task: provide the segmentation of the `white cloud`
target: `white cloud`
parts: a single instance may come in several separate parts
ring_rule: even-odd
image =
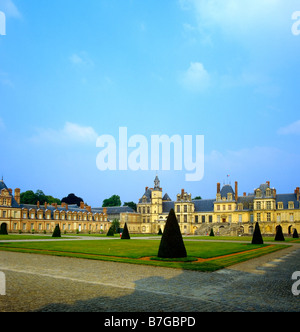
[[[14,4],[12,0],[0,0],[0,10],[4,12],[7,17],[9,17],[18,18],[18,19],[22,17],[22,16],[16,5]]]
[[[40,129],[42,128],[37,129],[38,134],[31,138],[31,141],[37,143],[43,143],[43,142],[60,144],[81,143],[91,143],[95,142],[98,136],[95,130],[91,127],[87,127],[76,124],[67,121],[63,129],[55,130],[57,129]]]
[[[191,91],[196,92],[201,92],[207,88],[211,83],[211,78],[209,73],[207,72],[202,63],[198,62],[194,62],[190,64],[190,66],[187,71],[183,73],[180,79],[181,84],[186,88]]]
[[[94,62],[91,59],[87,53],[88,52],[83,51],[79,53],[80,54],[75,53],[71,55],[69,59],[72,64],[76,66],[88,67],[92,67],[94,66]]]
[[[294,44],[291,31],[292,23],[291,16],[294,11],[299,10],[299,0],[232,0],[179,0],[183,10],[189,10],[194,14],[197,21],[197,27],[202,40],[209,40],[211,44],[219,42],[214,37],[218,36],[225,40],[231,40],[239,43],[253,55],[257,57],[266,56],[276,56],[281,59],[282,50],[288,48],[294,49]]]
[[[281,135],[300,135],[300,120],[299,120],[287,126],[283,127],[278,130],[278,134]]]

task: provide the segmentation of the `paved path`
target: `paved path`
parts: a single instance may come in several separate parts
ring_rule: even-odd
[[[6,296],[0,296],[0,312],[11,311],[50,311],[143,312],[204,312],[243,311],[300,311],[300,296],[294,296],[291,291],[293,283],[291,279],[293,273],[300,270],[300,245],[294,245],[293,247],[279,252],[243,263],[224,270],[212,273],[204,273],[163,268],[79,259],[8,252],[0,252],[0,271],[4,271],[6,278]]]

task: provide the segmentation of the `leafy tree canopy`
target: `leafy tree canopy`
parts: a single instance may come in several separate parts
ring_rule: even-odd
[[[61,201],[57,198],[55,198],[49,195],[45,195],[42,190],[37,190],[35,194],[34,192],[30,190],[20,194],[20,200],[21,204],[29,204],[36,205],[38,201],[42,206],[46,202],[49,204],[58,203],[56,204],[61,204]]]
[[[135,211],[137,211],[137,204],[133,202],[125,202],[123,206],[127,206],[131,208]]]
[[[120,196],[116,195],[113,195],[113,196],[109,198],[104,200],[103,203],[102,207],[120,207],[122,203],[121,202]]]
[[[65,203],[69,205],[73,205],[75,204],[79,207],[80,207],[80,203],[85,201],[80,197],[78,197],[74,194],[73,193],[69,194],[66,198],[65,196],[62,200],[62,203]]]

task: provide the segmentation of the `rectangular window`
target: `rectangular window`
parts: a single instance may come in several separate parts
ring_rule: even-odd
[[[202,216],[202,222],[204,225],[205,221],[205,216]]]
[[[261,220],[261,214],[259,213],[257,213],[257,222],[260,222]]]

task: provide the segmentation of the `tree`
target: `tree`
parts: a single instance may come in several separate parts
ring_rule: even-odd
[[[130,237],[127,225],[127,224],[126,222],[124,228],[121,239],[124,240],[130,240]]]
[[[212,227],[210,234],[210,237],[214,237],[214,235],[215,237],[214,232]]]
[[[123,206],[127,206],[131,208],[136,212],[137,210],[137,204],[133,202],[125,202]]]
[[[2,223],[0,229],[0,235],[8,235],[7,226],[7,224],[6,223]]]
[[[202,197],[200,196],[196,196],[198,197],[193,198],[193,200],[202,200]]]
[[[187,254],[178,222],[173,208],[169,214],[165,227],[161,242],[159,248],[158,257],[163,258],[183,258],[187,257]]]
[[[253,245],[257,245],[264,244],[264,243],[261,233],[260,227],[258,221],[255,226],[255,228],[253,236],[252,243]]]
[[[54,203],[61,204],[61,201],[57,198],[55,198],[51,196],[45,195],[43,191],[41,190],[37,190],[35,194],[32,190],[28,191],[27,191],[20,194],[20,203],[23,204],[27,204],[36,205],[38,201],[42,205],[46,204],[45,203],[46,201],[49,205],[50,204]]]
[[[122,203],[121,202],[120,196],[116,195],[114,195],[109,198],[104,200],[103,203],[102,207],[120,207]]]
[[[298,239],[299,237],[297,230],[298,229],[294,229],[293,237],[294,239]]]
[[[68,204],[69,205],[75,205],[75,204],[79,207],[80,207],[80,203],[85,201],[82,198],[77,196],[73,193],[70,194],[66,197],[63,198],[61,202],[64,203]]]
[[[276,232],[275,241],[285,241],[285,239],[283,233],[282,228],[280,225],[276,227]]]
[[[61,233],[59,225],[57,224],[54,231],[52,235],[53,238],[61,238]]]

